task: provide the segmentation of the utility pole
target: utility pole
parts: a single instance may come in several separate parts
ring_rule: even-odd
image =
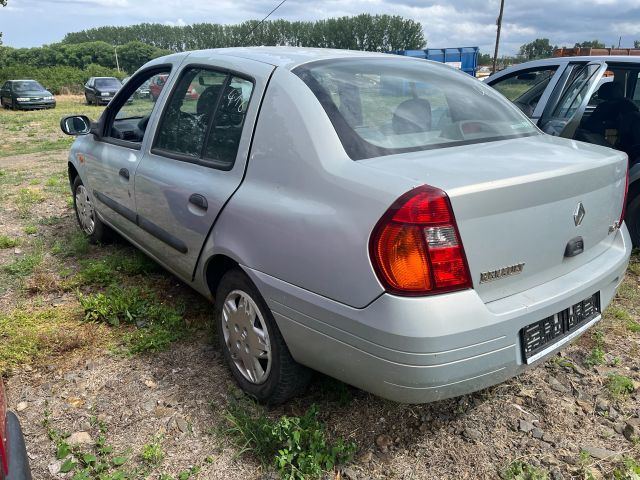
[[[118,59],[117,50],[117,46],[114,46],[115,55],[115,59],[118,72],[120,72],[119,62]]]
[[[504,7],[504,0],[501,0],[500,9],[499,15],[496,21],[497,29],[495,48],[493,62],[492,73],[496,73],[497,59],[498,55],[500,38]]]

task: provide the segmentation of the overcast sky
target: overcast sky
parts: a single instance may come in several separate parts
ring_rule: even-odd
[[[105,25],[125,25],[146,22],[154,22],[181,25],[200,22],[233,23],[264,17],[280,0],[9,0],[6,8],[0,8],[0,28],[5,46],[29,47],[61,41],[65,33]],[[506,0],[503,28],[501,53],[508,54],[516,53],[520,45],[536,38],[548,37],[553,44],[573,46],[574,42],[598,38],[611,47],[622,35],[622,47],[632,47],[634,39],[640,40],[640,0]],[[310,20],[363,13],[380,14],[395,14],[421,22],[429,47],[479,46],[484,53],[492,52],[495,36],[495,22],[499,8],[499,0],[462,0],[451,2],[420,0],[289,0],[271,17],[291,20]]]

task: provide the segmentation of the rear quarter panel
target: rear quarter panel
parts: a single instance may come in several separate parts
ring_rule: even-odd
[[[244,182],[223,211],[204,250],[203,259],[216,254],[226,254],[241,264],[317,294],[357,308],[364,307],[383,292],[370,263],[368,252],[368,240],[374,225],[394,200],[413,185],[407,180],[396,181],[348,158],[329,120],[320,104],[303,82],[288,70],[279,67],[274,73],[264,98],[257,124]]]

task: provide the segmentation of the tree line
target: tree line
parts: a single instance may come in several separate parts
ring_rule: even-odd
[[[384,51],[400,49],[424,49],[426,44],[421,23],[400,16],[360,14],[352,17],[341,17],[315,21],[298,21],[276,20],[261,23],[255,20],[233,25],[226,25],[211,23],[202,23],[184,26],[176,26],[148,23],[122,27],[106,26],[67,34],[62,41],[63,44],[73,44],[101,41],[113,45],[136,41],[160,49],[179,51],[227,47],[262,45],[281,45],[377,51]]]

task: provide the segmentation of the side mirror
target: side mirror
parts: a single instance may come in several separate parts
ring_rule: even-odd
[[[87,116],[83,115],[75,115],[73,116],[67,116],[62,118],[60,122],[60,127],[63,133],[74,136],[90,134],[91,130],[91,121]]]

